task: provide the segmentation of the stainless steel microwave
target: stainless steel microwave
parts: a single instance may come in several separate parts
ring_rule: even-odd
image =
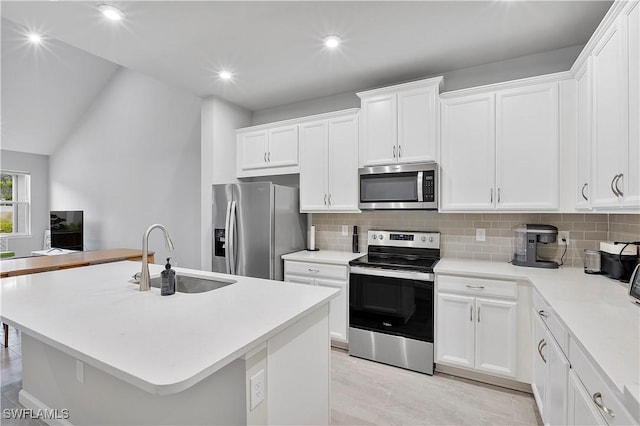
[[[438,166],[435,162],[423,163],[367,167],[359,169],[359,208],[364,210],[371,209],[397,209],[434,210],[438,209]]]

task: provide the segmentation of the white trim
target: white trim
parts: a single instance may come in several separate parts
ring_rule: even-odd
[[[240,134],[287,125],[303,124],[310,121],[323,120],[354,114],[357,114],[360,110],[360,108],[353,108],[330,112],[295,118],[253,126],[236,129],[236,133]]]
[[[45,411],[48,410],[53,411],[53,409],[49,407],[38,399],[32,395],[23,388],[19,392],[19,402],[24,406],[29,409],[36,410],[41,410]],[[73,426],[73,424],[65,419],[44,419],[38,419],[43,421],[49,425],[54,426]]]
[[[369,90],[355,93],[359,98],[375,96],[407,90],[437,85],[442,90],[444,77],[439,76],[435,77],[402,83]]]
[[[564,80],[572,79],[573,75],[568,71],[554,73],[537,76],[524,78],[520,79],[474,87],[447,92],[439,94],[441,99],[451,99],[464,96],[477,95],[484,94],[500,90],[519,89],[527,86],[551,83],[557,83]]]

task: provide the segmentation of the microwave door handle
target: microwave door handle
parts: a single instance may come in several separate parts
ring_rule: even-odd
[[[417,172],[417,191],[418,199],[419,203],[424,201],[423,190],[423,173],[424,172],[421,171]]]

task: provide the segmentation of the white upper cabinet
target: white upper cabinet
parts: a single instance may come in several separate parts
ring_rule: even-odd
[[[279,124],[258,126],[237,131],[237,177],[245,177],[282,174],[298,173],[298,124]]]
[[[529,81],[508,84],[511,88],[465,95],[466,91],[447,96],[441,101],[441,200],[440,211],[556,211],[559,204],[559,91],[557,82],[534,84]]]
[[[628,28],[629,86],[629,120],[627,168],[627,172],[628,178],[623,178],[624,191],[623,206],[636,207],[640,206],[640,3],[635,3],[627,15]]]
[[[346,212],[358,212],[358,118],[357,114],[352,111],[347,114],[328,117],[322,120],[300,124],[300,212],[323,212],[327,211]]]
[[[590,209],[591,189],[590,183],[591,179],[590,173],[591,169],[591,113],[592,107],[591,103],[592,93],[591,63],[589,59],[580,70],[576,73],[577,87],[577,141],[576,174],[576,184],[573,192],[576,209]]]
[[[440,164],[442,193],[441,194],[441,210],[490,210],[494,208],[495,166],[495,105],[493,93],[461,98],[443,100],[441,104],[441,160]]]
[[[395,94],[387,94],[368,98],[363,98],[361,104],[362,128],[362,145],[360,150],[361,160],[364,166],[395,163],[397,155],[397,103]]]
[[[622,188],[619,179],[626,180],[624,175],[626,171],[624,165],[627,155],[628,131],[627,127],[628,113],[628,97],[627,64],[625,52],[625,29],[624,20],[620,16],[608,30],[593,51],[593,93],[594,97],[592,163],[592,198],[591,203],[593,207],[615,207],[619,205],[621,200],[619,192]]]
[[[442,83],[442,77],[435,78],[358,93],[361,100],[361,117],[360,166],[365,166],[432,161],[437,161],[437,132],[438,114],[437,107],[439,88]]]
[[[559,100],[557,83],[552,83],[501,91],[496,94],[496,167],[496,200],[498,208],[506,210],[552,210],[557,208],[559,203],[558,157],[559,145],[558,108]]]

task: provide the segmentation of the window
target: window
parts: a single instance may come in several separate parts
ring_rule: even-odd
[[[13,236],[30,235],[30,174],[25,172],[18,172],[2,170],[0,173],[0,235],[5,236]]]

